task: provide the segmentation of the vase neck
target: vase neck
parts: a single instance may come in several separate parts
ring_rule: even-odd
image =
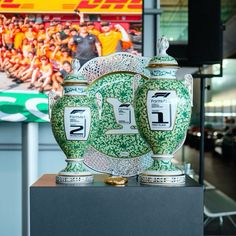
[[[163,68],[152,68],[150,69],[151,79],[176,79],[176,73],[178,69],[179,68],[171,68],[167,69]]]
[[[84,84],[75,84],[73,85],[64,85],[64,95],[87,95],[87,88],[88,86]]]

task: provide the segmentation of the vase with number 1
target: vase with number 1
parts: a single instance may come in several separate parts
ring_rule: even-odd
[[[159,50],[159,54],[150,60],[148,67],[151,73],[151,78],[138,88],[135,98],[135,115],[138,128],[140,133],[152,149],[153,153],[152,157],[154,161],[152,166],[145,171],[140,175],[140,179],[143,184],[181,184],[185,183],[185,176],[182,170],[177,168],[172,162],[173,154],[183,145],[189,124],[191,115],[192,79],[191,75],[186,75],[184,79],[177,79],[176,74],[178,67],[177,61],[166,53],[169,44],[166,38],[162,37],[158,42]]]

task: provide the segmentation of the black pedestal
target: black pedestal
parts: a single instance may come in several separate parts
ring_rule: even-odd
[[[104,175],[101,176],[97,175],[93,184],[85,186],[64,186],[55,184],[55,175],[44,175],[30,188],[31,206],[31,236],[174,236],[199,236],[203,235],[203,188],[190,178],[186,176],[186,182],[185,186],[174,187],[154,186],[148,186],[140,185],[134,178],[130,180],[127,186],[123,187],[114,187],[103,183]]]

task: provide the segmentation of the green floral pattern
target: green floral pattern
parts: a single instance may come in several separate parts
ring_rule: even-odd
[[[155,171],[174,171],[178,170],[174,164],[169,160],[154,160],[153,165],[146,170],[150,171],[148,170]]]
[[[66,168],[61,171],[62,172],[78,173],[85,172],[87,171],[85,167],[84,166],[82,161],[78,161],[80,162],[68,162]]]
[[[159,155],[171,155],[179,148],[181,143],[184,141],[189,124],[191,115],[191,107],[190,96],[188,90],[184,85],[184,81],[180,80],[172,79],[159,79],[155,80],[151,80],[147,81],[144,85],[140,86],[136,93],[135,106],[135,112],[136,120],[140,133],[149,144],[154,154]],[[151,131],[148,119],[147,104],[147,92],[150,90],[175,90],[178,98],[177,105],[177,112],[174,126],[173,130],[167,131]]]
[[[128,103],[133,105],[133,81],[136,74],[131,72],[113,72],[115,73],[107,74],[94,82],[89,87],[88,91],[91,95],[95,96],[95,94],[99,92],[101,94],[103,102],[102,105],[102,114],[101,118],[97,123],[97,133],[94,137],[91,144],[98,151],[111,157],[118,158],[134,158],[146,154],[150,152],[150,148],[143,139],[138,132],[138,130],[136,134],[108,134],[107,131],[117,129],[121,129],[122,127],[116,120],[113,106],[109,103],[107,101],[108,98],[116,98],[122,103]],[[145,80],[141,75],[138,84],[143,84]],[[127,156],[122,154],[127,153]],[[133,127],[137,129],[137,127]]]

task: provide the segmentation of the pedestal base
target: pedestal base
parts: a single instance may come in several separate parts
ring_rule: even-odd
[[[30,189],[31,195],[30,208],[31,236],[126,236],[203,236],[203,187],[187,176],[185,185],[177,187],[155,186],[142,185],[134,178],[130,178],[126,186],[118,187],[105,184],[104,181],[107,175],[94,175],[94,183],[83,186],[73,186],[67,187],[55,184],[55,175],[43,175]]]
[[[176,175],[167,176],[163,175],[147,175],[143,174],[141,175],[140,176],[140,180],[141,184],[156,185],[184,185],[185,183],[185,176],[184,174],[178,175],[174,176]]]

